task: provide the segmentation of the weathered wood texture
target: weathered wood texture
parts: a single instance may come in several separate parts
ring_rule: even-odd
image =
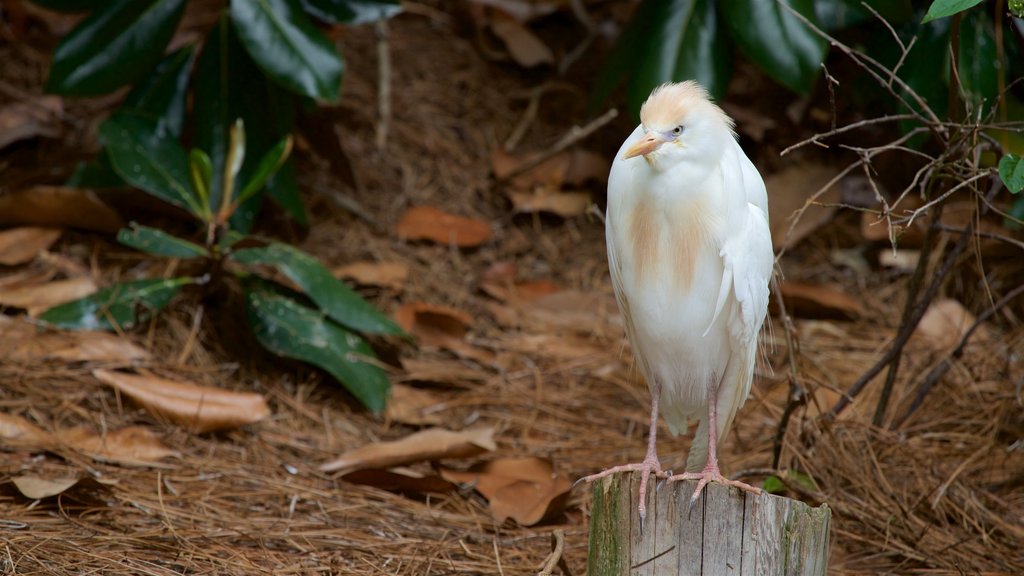
[[[611,476],[594,484],[588,566],[588,576],[643,575],[732,576],[825,576],[827,567],[831,512],[827,504],[814,508],[802,502],[765,493],[757,496],[715,483],[709,484],[689,512],[688,504],[697,482],[677,482],[656,488],[654,480],[650,481],[647,496],[648,512],[641,532],[638,511],[639,472]]]

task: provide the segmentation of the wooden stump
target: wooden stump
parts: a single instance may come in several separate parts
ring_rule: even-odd
[[[651,479],[647,494],[647,513],[642,532],[639,524],[638,503],[639,473],[616,474],[594,483],[588,566],[588,576],[648,575],[723,576],[825,576],[827,567],[831,510],[824,504],[814,509],[803,502],[765,493],[757,496],[715,483],[709,484],[689,512],[687,506],[697,482],[678,482],[662,485],[659,490]]]

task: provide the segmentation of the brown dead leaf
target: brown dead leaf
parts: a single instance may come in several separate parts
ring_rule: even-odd
[[[50,434],[22,417],[4,413],[0,413],[0,440],[3,444],[11,446],[29,446],[33,447],[46,445],[52,441]]]
[[[569,360],[608,352],[608,347],[588,338],[571,334],[562,335],[547,333],[540,334],[520,335],[503,341],[506,349],[527,354],[537,355],[562,360]]]
[[[430,391],[401,384],[394,384],[391,388],[390,397],[384,414],[386,421],[415,425],[440,425],[442,420],[435,410],[443,400]]]
[[[409,272],[408,266],[400,262],[356,262],[343,266],[337,267],[332,270],[334,276],[338,278],[345,278],[350,279],[363,286],[375,286],[400,291],[407,280]]]
[[[27,263],[35,258],[40,251],[46,250],[61,236],[61,230],[52,228],[32,227],[20,227],[0,232],[0,264],[9,266]]]
[[[232,428],[256,422],[269,415],[270,411],[262,395],[254,393],[245,393],[198,385],[191,382],[170,380],[152,375],[140,375],[104,370],[94,370],[93,375],[102,382],[109,384],[133,400],[150,413],[181,425],[195,432],[201,433]]]
[[[566,218],[582,215],[586,212],[591,202],[591,198],[589,192],[570,192],[548,191],[541,189],[534,192],[518,191],[512,191],[509,195],[515,210],[520,213],[535,213],[540,212],[551,213]]]
[[[48,479],[33,475],[24,475],[13,478],[13,483],[20,493],[27,498],[35,500],[43,499],[61,494],[77,484],[81,479],[76,477],[53,479]]]
[[[37,186],[0,197],[0,226],[12,226],[29,225],[73,228],[114,234],[125,225],[118,213],[108,206],[92,190],[55,186]]]
[[[461,338],[465,336],[472,321],[469,315],[459,310],[446,306],[429,304],[425,302],[412,302],[400,306],[394,313],[395,321],[407,332],[421,339],[428,341],[442,337],[450,337]]]
[[[489,24],[491,29],[497,37],[501,39],[513,60],[521,66],[527,68],[531,68],[543,64],[554,64],[554,56],[551,50],[529,29],[514,18],[499,10],[492,10]]]
[[[371,469],[384,469],[424,461],[431,461],[446,458],[466,458],[497,449],[493,439],[494,427],[479,427],[457,432],[439,428],[427,429],[398,440],[367,445],[347,452],[340,457],[318,467],[321,471],[347,474],[356,470]]]
[[[765,178],[765,184],[768,192],[771,234],[774,249],[778,250],[784,247],[792,247],[819,227],[831,221],[837,209],[834,205],[841,201],[841,187],[838,181],[818,197],[814,204],[810,205],[794,225],[791,217],[825,184],[837,174],[836,170],[827,166],[815,164],[796,164],[788,167]]]
[[[603,156],[594,152],[578,148],[573,148],[545,160],[538,165],[512,179],[510,183],[512,187],[521,190],[528,190],[538,187],[556,191],[564,186],[581,186],[591,181],[600,182],[606,181],[610,168],[610,161]],[[516,155],[499,148],[491,155],[492,169],[497,179],[504,179],[525,163],[534,159],[536,153]]]
[[[0,108],[0,150],[14,142],[39,136],[54,138],[60,135],[60,118],[63,113],[63,103],[60,97],[51,95],[34,97],[31,102],[17,102]]]
[[[83,453],[96,460],[131,465],[146,465],[170,456],[178,456],[178,452],[167,447],[150,429],[139,426],[130,426],[102,434],[98,434],[85,428],[76,428],[59,431],[54,435],[56,441]]]
[[[781,286],[781,293],[788,310],[797,317],[814,318],[854,319],[860,317],[864,312],[861,303],[838,287],[827,285],[815,284],[793,281],[782,281]],[[771,300],[773,307],[775,300]]]
[[[444,212],[431,206],[415,206],[405,212],[396,226],[396,233],[399,238],[411,240],[426,240],[445,245],[452,245],[460,247],[476,247],[491,239],[492,233],[490,225],[483,220],[458,216]]]
[[[511,283],[506,281],[491,282],[487,281],[481,284],[481,289],[486,293],[496,299],[504,302],[527,303],[564,290],[559,286],[547,280],[535,280]]]
[[[126,338],[105,332],[89,331],[53,331],[41,330],[35,325],[21,317],[16,318],[0,317],[0,357],[22,361],[36,361],[56,359],[71,362],[115,362],[128,363],[149,358],[149,353]]]
[[[478,369],[472,368],[458,361],[438,359],[403,359],[402,364],[406,373],[398,378],[404,382],[424,382],[437,384],[456,385],[469,382],[474,383],[484,381],[487,377]]]
[[[568,0],[472,0],[472,3],[501,10],[517,20],[524,23],[553,13],[568,7]]]
[[[55,306],[91,295],[98,289],[95,283],[88,277],[78,277],[54,281],[39,285],[28,285],[5,289],[0,289],[0,305],[24,309],[33,317]]]
[[[949,350],[955,347],[970,328],[978,319],[958,301],[954,299],[941,299],[932,302],[921,319],[913,334],[912,338],[937,350]],[[972,342],[978,342],[991,341],[992,335],[986,326],[982,325],[972,334]]]
[[[861,236],[868,242],[890,242],[890,234],[889,223],[875,214],[862,211],[860,225]],[[909,226],[902,224],[892,224],[898,245],[905,248],[917,248],[921,246],[925,235],[924,221],[919,219]]]
[[[476,465],[466,472],[445,469],[441,469],[442,477],[451,481],[471,485],[489,501],[492,513],[500,522],[510,517],[522,526],[532,526],[561,512],[565,509],[572,483],[566,478],[555,472],[550,461],[534,457],[501,459]]]
[[[395,492],[427,493],[425,492],[442,493],[450,491],[457,487],[453,483],[434,473],[424,473],[406,468],[392,468],[387,470],[377,469],[371,469],[357,470],[344,475],[342,479],[350,483],[373,486],[380,489]]]

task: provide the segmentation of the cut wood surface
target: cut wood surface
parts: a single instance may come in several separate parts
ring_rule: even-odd
[[[611,476],[594,484],[588,565],[588,574],[592,576],[630,575],[743,576],[822,576],[826,574],[831,510],[824,504],[816,508],[802,502],[766,493],[759,495],[742,493],[737,489],[714,483],[708,485],[690,511],[688,506],[696,481],[656,485],[653,479],[648,489],[647,516],[641,531],[638,512],[639,472]]]

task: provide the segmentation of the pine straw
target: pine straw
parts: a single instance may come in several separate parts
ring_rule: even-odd
[[[101,432],[136,423],[150,427],[183,456],[150,468],[131,468],[89,460],[79,455],[4,451],[0,472],[0,566],[5,574],[533,574],[543,565],[553,529],[566,529],[566,555],[576,575],[585,569],[589,489],[576,489],[565,516],[533,529],[494,522],[483,499],[471,492],[407,496],[347,483],[317,471],[318,465],[357,445],[405,436],[414,428],[372,418],[316,372],[261,356],[231,355],[251,348],[234,316],[207,309],[207,326],[191,338],[194,310],[183,304],[132,338],[154,352],[153,371],[206,384],[265,393],[275,414],[265,422],[229,433],[195,436],[135,409],[90,376],[91,365],[0,362],[0,410],[27,417],[48,430],[83,424]],[[346,32],[346,99],[337,113],[340,137],[364,189],[347,190],[316,156],[304,156],[302,171],[315,191],[309,201],[316,223],[303,245],[332,266],[363,258],[408,263],[412,272],[403,293],[368,292],[384,309],[415,300],[454,305],[474,315],[470,342],[495,354],[492,366],[461,360],[481,381],[432,388],[443,401],[443,425],[457,429],[479,423],[495,426],[499,456],[551,457],[557,470],[573,478],[643,456],[648,395],[633,373],[611,300],[600,224],[581,219],[558,223],[514,219],[489,179],[489,154],[514,126],[524,102],[510,96],[531,86],[515,69],[484,62],[469,42],[454,35],[453,17],[402,16],[390,24],[396,89],[391,139],[385,154],[374,150],[374,40],[370,30]],[[829,504],[834,509],[833,573],[1024,573],[1024,467],[1019,358],[1023,334],[1014,317],[1000,314],[995,342],[970,348],[915,415],[896,431],[868,426],[880,382],[875,382],[844,416],[829,424],[816,418],[875,359],[896,329],[903,279],[832,277],[860,297],[869,312],[855,322],[799,320],[800,375],[815,399],[799,412],[787,433],[782,463],[813,478],[814,487],[794,486],[792,496]],[[482,270],[505,259],[517,262],[522,277],[550,279],[601,301],[581,323],[534,322],[515,329],[499,325],[487,311],[494,302],[478,290]],[[388,229],[409,204],[428,203],[462,214],[485,217],[496,224],[496,241],[471,253],[399,242],[334,208],[323,192],[325,186],[351,195]],[[773,440],[786,400],[786,355],[778,321],[772,370],[765,368],[723,448],[723,468],[734,473],[770,466]],[[21,474],[89,476],[114,483],[73,489],[59,498],[34,502],[17,495],[8,479]],[[901,414],[918,378],[943,355],[924,344],[908,349],[891,410]],[[789,276],[830,274],[823,240],[788,259]],[[540,119],[523,146],[541,149],[565,130],[564,119]],[[668,467],[684,462],[689,439],[673,439],[662,426],[661,456]],[[385,357],[455,360],[448,352],[387,346]],[[537,334],[590,343],[574,354],[532,344]],[[582,117],[579,103],[564,109]],[[619,138],[609,131],[606,148]]]

